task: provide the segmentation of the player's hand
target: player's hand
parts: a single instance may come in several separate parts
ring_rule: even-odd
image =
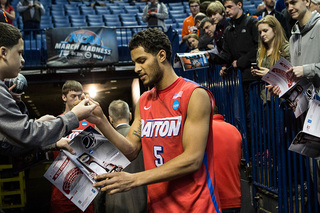
[[[135,174],[124,172],[115,172],[111,173],[105,173],[97,176],[96,175],[95,180],[99,181],[95,183],[92,185],[95,187],[102,187],[100,190],[105,191],[109,194],[113,194],[121,192],[125,192],[130,190],[136,187],[135,184],[136,179],[134,176]]]
[[[89,99],[84,99],[74,107],[73,108],[71,111],[77,116],[79,120],[83,120],[92,115],[93,110],[98,106],[91,101],[90,103]]]
[[[70,152],[71,154],[75,154],[75,152],[71,147],[69,144],[69,142],[72,140],[65,138],[61,138],[60,140],[56,142],[56,147],[59,149],[63,149]]]
[[[266,87],[270,93],[272,95],[276,97],[278,97],[281,92],[280,87],[278,86],[269,85],[267,86]]]
[[[107,119],[106,118],[101,107],[99,103],[90,98],[89,101],[90,102],[95,105],[96,105],[96,107],[93,112],[86,120],[91,123],[98,125],[100,124],[103,119]]]

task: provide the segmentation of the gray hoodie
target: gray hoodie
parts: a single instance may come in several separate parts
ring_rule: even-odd
[[[73,129],[78,127],[79,123],[78,119],[73,112],[69,112],[63,115],[59,116],[54,120],[42,122],[38,122],[34,120],[29,120],[28,116],[21,113],[19,108],[13,99],[6,85],[0,79],[0,150],[0,154],[5,155],[14,155],[31,148],[37,148],[49,145],[54,143],[71,131]]]
[[[303,64],[304,75],[308,80],[312,82],[315,87],[317,95],[320,95],[320,20],[320,14],[314,11],[311,17],[305,26],[301,30],[297,22],[292,29],[292,35],[290,38],[290,54],[291,62],[293,66],[302,66]]]

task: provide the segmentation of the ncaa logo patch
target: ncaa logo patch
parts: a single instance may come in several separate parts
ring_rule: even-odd
[[[84,127],[85,127],[89,124],[85,121],[84,121],[80,124]]]
[[[179,108],[179,101],[177,100],[176,99],[173,103],[172,108],[175,110]]]

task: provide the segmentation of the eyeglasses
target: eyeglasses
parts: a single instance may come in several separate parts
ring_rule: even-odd
[[[196,8],[199,7],[198,3],[197,5],[191,5],[188,7],[192,8]]]

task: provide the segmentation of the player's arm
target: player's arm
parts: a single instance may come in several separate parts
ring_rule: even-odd
[[[138,155],[140,151],[141,147],[140,134],[141,130],[140,123],[140,116],[139,105],[137,104],[134,121],[127,135],[127,138],[123,136],[115,130],[106,117],[102,111],[101,107],[97,107],[94,113],[96,117],[87,119],[90,123],[95,123],[100,132],[112,143],[131,161],[135,159]],[[93,101],[95,103],[98,105],[98,103]]]
[[[208,136],[211,110],[211,104],[207,92],[203,89],[198,88],[193,93],[189,101],[186,120],[184,125],[183,144],[184,152],[178,156],[156,168],[137,173],[132,174],[124,172],[104,174],[96,178],[102,180],[93,186],[103,186],[102,190],[112,193],[127,191],[135,187],[175,179],[197,171],[201,167]]]

